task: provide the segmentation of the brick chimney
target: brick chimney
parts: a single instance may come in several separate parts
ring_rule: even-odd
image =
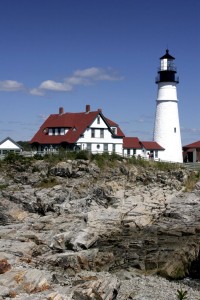
[[[90,112],[90,105],[87,104],[86,107],[86,113]]]
[[[65,108],[61,107],[59,109],[59,114],[63,114],[64,113],[64,109]]]

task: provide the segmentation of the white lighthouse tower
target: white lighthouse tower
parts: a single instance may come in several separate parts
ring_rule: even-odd
[[[156,111],[154,130],[154,135],[153,139],[160,145],[165,149],[165,150],[160,153],[160,159],[164,161],[177,162],[183,162],[182,154],[182,150],[180,128],[179,122],[178,105],[177,92],[176,85],[180,82],[176,74],[176,67],[174,66],[174,62],[175,58],[169,54],[169,50],[167,48],[165,55],[160,58],[160,65],[157,76],[156,81],[158,85],[158,89]]]

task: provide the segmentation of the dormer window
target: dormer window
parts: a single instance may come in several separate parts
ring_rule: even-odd
[[[43,133],[47,134],[48,132],[48,128],[45,128],[43,131]]]
[[[112,129],[113,134],[116,134],[116,128],[114,126]]]
[[[98,114],[97,120],[97,124],[100,124],[100,116]]]

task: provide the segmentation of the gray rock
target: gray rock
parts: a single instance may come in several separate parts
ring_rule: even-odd
[[[200,207],[199,182],[192,193],[183,193],[184,183],[190,171],[179,170],[169,171],[161,171],[152,167],[146,169],[139,166],[132,166],[124,161],[112,168],[101,169],[89,161],[78,160],[72,161],[60,162],[54,165],[45,161],[34,162],[28,166],[17,164],[8,170],[0,170],[0,182],[7,182],[9,186],[3,186],[0,193],[1,202],[0,211],[0,260],[4,261],[5,271],[0,278],[1,291],[0,296],[7,298],[16,295],[20,299],[68,299],[127,299],[176,299],[176,291],[180,285],[155,276],[156,274],[175,279],[182,278],[191,274],[191,267],[194,267],[193,274],[198,271],[195,267],[198,263],[199,257]],[[188,288],[191,300],[200,298],[199,291]]]

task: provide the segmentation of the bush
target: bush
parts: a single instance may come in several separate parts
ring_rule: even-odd
[[[28,163],[34,159],[31,157],[26,157],[18,153],[12,152],[8,152],[5,157],[3,161],[9,164],[10,163],[21,162],[19,163],[24,164]]]
[[[90,157],[90,153],[88,151],[82,150],[83,151],[74,152],[76,153],[75,158],[76,159],[88,160]]]
[[[43,156],[39,154],[35,154],[33,157],[34,159],[39,160],[43,160],[45,158]]]
[[[96,162],[99,168],[101,168],[105,167],[107,160],[108,162],[107,157],[107,155],[99,154],[92,154],[91,156],[91,160]]]
[[[8,152],[5,157],[4,160],[4,161],[8,163],[12,163],[16,161],[22,160],[22,157],[18,154],[14,152]]]

